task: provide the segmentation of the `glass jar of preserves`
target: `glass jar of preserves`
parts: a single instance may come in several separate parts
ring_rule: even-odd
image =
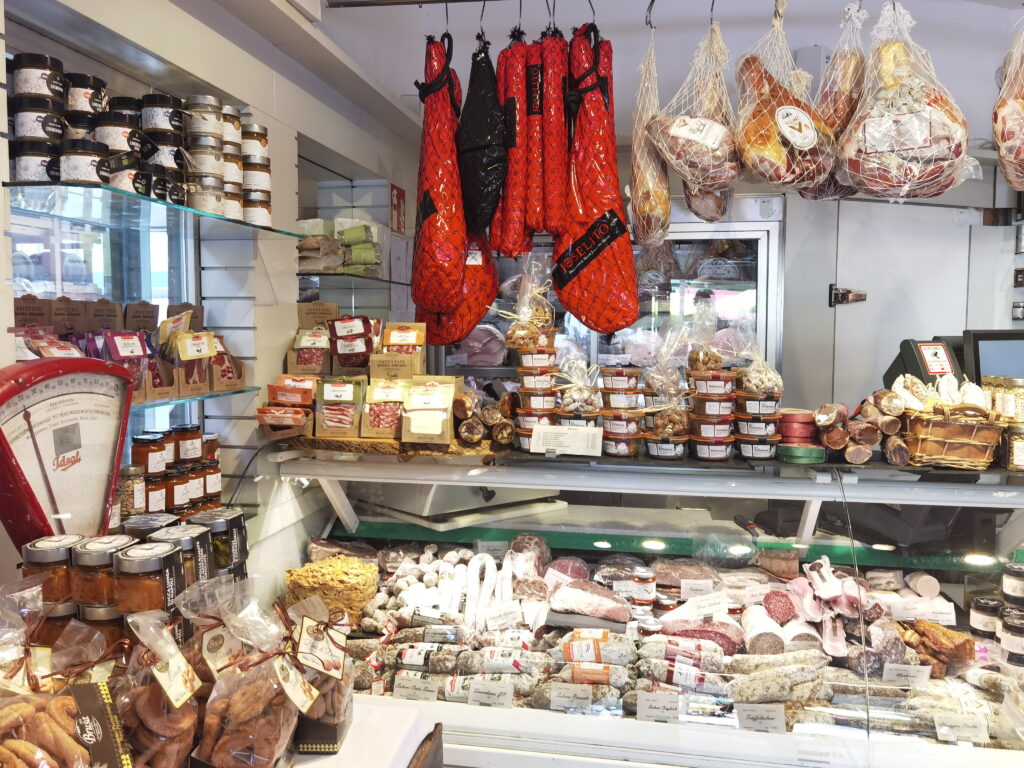
[[[146,499],[145,512],[148,514],[163,512],[167,506],[167,495],[168,481],[166,476],[145,476],[145,489]]]
[[[140,540],[145,540],[152,532],[168,526],[177,524],[178,520],[174,515],[167,513],[157,513],[137,516],[125,520],[122,525],[123,533],[134,537]]]
[[[1009,654],[1024,655],[1024,615],[1018,614],[1011,614],[1003,616],[1002,625],[1002,633],[1000,644],[1003,650]]]
[[[206,500],[219,500],[221,495],[222,483],[222,473],[219,460],[211,460],[204,461],[204,489],[203,498]]]
[[[996,638],[996,630],[999,619],[999,612],[1004,604],[1002,600],[985,596],[973,598],[970,605],[969,624],[971,633],[981,637],[992,639]]]
[[[206,469],[204,460],[200,460],[192,465],[187,471],[187,475],[189,486],[190,504],[195,504],[201,502],[205,497],[205,481]]]
[[[1007,604],[1018,607],[1024,607],[1024,563],[1006,563],[1003,568],[1001,582],[1001,588],[1004,600]]]
[[[71,549],[86,537],[78,534],[65,534],[37,539],[22,546],[21,552],[23,563],[21,571],[23,578],[43,574],[42,595],[43,602],[56,603],[67,601],[71,594],[70,573]]]
[[[1008,406],[1012,401],[1012,407],[1003,417],[1013,422],[1024,422],[1024,378],[1006,378],[1004,381],[1008,395],[1007,400]]]
[[[145,433],[132,437],[131,458],[132,464],[142,466],[146,475],[157,476],[162,475],[166,468],[166,446],[161,435]]]
[[[41,608],[41,616],[45,616],[39,626],[34,630],[31,640],[33,646],[53,647],[57,640],[67,627],[69,623],[77,615],[77,606],[72,602],[49,603],[44,601]]]
[[[220,461],[220,455],[221,445],[218,434],[204,434],[202,437],[202,452],[204,460],[211,460]]]
[[[173,434],[169,429],[163,431],[153,432],[150,434],[157,434],[161,437],[165,447],[165,466],[170,467],[174,465],[176,458],[176,445]]]
[[[146,485],[143,465],[130,464],[121,468],[119,474],[119,487],[120,513],[122,517],[146,513],[147,509],[146,498]]]
[[[649,637],[660,633],[664,627],[663,622],[656,618],[646,618],[638,622],[637,628],[638,634],[645,637]]]
[[[121,614],[129,614],[147,610],[165,610],[173,604],[174,597],[184,588],[184,579],[181,549],[170,542],[144,542],[125,548],[114,555],[114,605]]]
[[[1024,423],[1010,423],[1004,430],[1001,446],[1002,463],[1004,467],[1012,471],[1024,471]]]
[[[171,427],[171,431],[175,442],[175,464],[197,462],[202,456],[202,434],[198,424],[182,424]]]
[[[646,567],[638,567],[633,569],[633,574],[631,580],[633,583],[633,591],[630,597],[632,604],[640,606],[653,606],[655,602],[657,583],[655,572],[651,569]]]
[[[210,576],[212,567],[211,531],[203,525],[187,524],[165,528],[154,532],[148,537],[148,541],[172,543],[181,549],[185,588],[197,582],[206,581]]]
[[[166,474],[168,488],[167,493],[167,503],[168,511],[173,508],[187,507],[191,502],[191,488],[188,474],[189,468],[177,466],[169,470]]]
[[[233,566],[245,561],[247,557],[247,536],[243,512],[238,509],[222,509],[217,511],[201,512],[190,519],[191,523],[204,526],[210,529],[212,537],[213,562],[215,568],[224,568]]]
[[[71,551],[72,563],[70,574],[72,600],[79,605],[113,605],[113,558],[116,552],[139,541],[130,535],[119,534],[86,539],[75,546]]]
[[[124,619],[114,606],[95,606],[83,605],[78,608],[78,620],[100,633],[108,647],[127,636],[125,630]]]

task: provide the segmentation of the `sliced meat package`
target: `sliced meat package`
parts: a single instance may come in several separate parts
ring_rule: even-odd
[[[416,306],[428,312],[449,313],[456,310],[462,300],[462,283],[467,241],[455,137],[462,91],[456,73],[451,69],[452,37],[446,32],[439,41],[428,36],[425,70],[426,83],[417,83],[420,99],[424,103],[422,139],[417,191],[417,220],[413,260],[411,293]]]
[[[543,157],[543,87],[542,42],[536,41],[529,45],[527,58],[526,79],[527,181],[526,210],[526,227],[531,233],[543,230],[545,223],[543,187],[544,180]]]
[[[505,117],[499,98],[496,75],[488,50],[490,44],[478,34],[480,44],[473,55],[469,82],[456,136],[463,205],[468,233],[472,235],[484,235],[490,226],[504,186],[508,159],[505,144]]]
[[[993,129],[1000,165],[1008,184],[1017,191],[1024,191],[1024,31],[1019,31],[1014,38],[1013,46],[1005,58],[1006,72],[1002,87],[993,112]]]
[[[572,141],[570,159],[569,205],[566,231],[557,239],[555,264],[552,274],[556,292],[565,308],[586,326],[601,333],[611,333],[631,325],[638,319],[639,311],[636,277],[631,243],[626,227],[618,176],[615,131],[610,100],[601,84],[611,85],[597,73],[611,68],[611,45],[602,45],[596,25],[586,23],[574,33],[570,47],[571,87],[569,97],[569,124]]]
[[[466,338],[487,313],[498,292],[498,274],[485,237],[475,235],[470,242],[458,308],[450,314],[433,313],[417,308],[415,321],[427,324],[427,343],[431,345],[442,345],[456,343]]]
[[[815,105],[822,118],[838,139],[849,124],[858,105],[863,91],[865,71],[865,56],[861,38],[861,28],[869,13],[860,8],[858,3],[850,3],[844,8],[841,37],[823,73],[815,100]],[[823,182],[815,186],[800,190],[800,195],[808,200],[842,199],[856,194],[857,189],[839,183],[835,178],[837,166]]]
[[[928,53],[911,39],[909,30],[915,23],[900,2],[884,5],[872,34],[873,42],[863,97],[840,142],[838,180],[874,197],[894,199],[934,197],[979,174],[979,163],[968,155],[968,129],[965,117],[947,89],[939,82]]]
[[[758,178],[780,189],[800,189],[817,185],[827,177],[834,164],[835,140],[832,132],[808,101],[810,75],[797,68],[784,34],[781,7],[784,2],[777,2],[770,30],[738,63],[739,111],[737,121],[736,140],[744,165]]]
[[[569,153],[565,107],[565,100],[568,84],[568,43],[558,29],[552,29],[541,41],[542,54],[543,166],[543,183],[545,230],[553,235],[561,235],[566,225]]]
[[[648,51],[641,65],[641,78],[636,101],[632,142],[631,178],[629,191],[631,220],[634,240],[641,246],[656,246],[663,243],[668,232],[670,208],[669,182],[666,162],[658,153],[646,130],[647,123],[657,114],[659,103],[653,35]]]
[[[529,250],[529,241],[526,223],[528,146],[527,113],[527,67],[529,51],[523,31],[517,27],[510,33],[511,44],[502,52],[499,69],[500,85],[506,117],[506,144],[508,148],[508,167],[502,201],[502,211],[500,236],[491,238],[494,249],[507,257],[516,257]]]

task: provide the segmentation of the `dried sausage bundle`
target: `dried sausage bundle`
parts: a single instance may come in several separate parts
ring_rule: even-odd
[[[632,142],[632,170],[629,194],[634,241],[643,246],[656,246],[663,243],[668,232],[670,208],[669,185],[666,162],[658,154],[646,131],[647,124],[657,113],[659,102],[653,36],[648,51],[641,65],[641,78],[636,101]]]
[[[1005,59],[1006,73],[993,114],[993,132],[998,152],[999,162],[1008,184],[1017,191],[1024,191],[1024,31],[1019,31],[1014,38],[1013,45]]]
[[[838,179],[866,194],[882,198],[928,198],[937,196],[977,174],[978,162],[968,156],[968,128],[963,114],[948,91],[938,80],[928,53],[911,39],[909,31],[914,21],[899,2],[884,5],[872,34],[873,44],[864,93],[859,106],[840,142]]]
[[[780,189],[800,189],[817,185],[827,177],[834,164],[835,141],[833,133],[817,111],[808,102],[809,75],[797,68],[785,37],[782,15],[787,0],[777,0],[770,31],[738,62],[739,107],[736,140],[743,163],[756,177]]]
[[[861,27],[869,14],[856,3],[850,3],[844,8],[841,37],[823,73],[814,104],[824,121],[838,138],[848,125],[858,105],[863,91],[865,72],[865,56],[861,40]],[[835,179],[835,167],[832,172],[821,184],[800,190],[800,196],[810,200],[842,199],[857,193],[857,189],[841,184]]]
[[[718,23],[712,23],[707,34],[696,50],[689,74],[671,101],[647,126],[648,135],[661,154],[682,178],[690,207],[694,214],[707,221],[719,221],[725,214],[729,197],[726,192],[731,189],[739,174],[740,160],[733,134],[734,114],[724,76],[728,55]]]

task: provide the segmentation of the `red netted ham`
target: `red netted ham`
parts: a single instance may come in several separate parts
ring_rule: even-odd
[[[565,110],[565,99],[568,75],[568,43],[560,31],[554,28],[541,42],[542,59],[543,161],[544,229],[555,236],[564,231],[567,212],[568,162],[568,137]]]
[[[529,45],[526,75],[527,86],[526,101],[527,166],[526,228],[532,232],[543,231],[545,222],[543,189],[544,176],[543,163],[543,116],[542,103],[543,95],[542,44],[539,40]]]
[[[425,71],[426,83],[417,83],[420,99],[424,103],[422,139],[417,194],[417,219],[413,260],[411,294],[417,307],[427,312],[440,313],[455,312],[462,300],[462,285],[467,239],[455,138],[462,91],[456,73],[451,69],[452,37],[446,32],[439,42],[428,36]]]
[[[455,312],[448,314],[430,313],[417,308],[416,320],[427,324],[427,343],[433,345],[451,344],[463,340],[485,316],[490,305],[497,298],[499,284],[497,270],[484,237],[474,237],[467,255],[460,303]]]
[[[626,227],[618,176],[615,130],[607,81],[597,73],[611,70],[611,44],[602,45],[597,28],[592,24],[587,24],[575,31],[570,47],[571,87],[569,97],[569,129],[572,135],[567,223],[565,231],[558,239],[552,276],[556,291],[564,307],[588,327],[602,333],[610,333],[632,325],[637,320],[639,311],[636,279],[631,242]]]
[[[491,238],[493,248],[507,257],[516,257],[529,249],[529,241],[526,219],[528,188],[527,71],[529,49],[522,30],[517,26],[510,34],[511,43],[499,56],[499,87],[503,96],[507,119],[506,128],[506,141],[508,148],[508,164],[502,203],[501,230],[500,239]]]

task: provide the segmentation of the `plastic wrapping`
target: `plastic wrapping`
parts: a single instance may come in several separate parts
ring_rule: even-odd
[[[456,137],[463,204],[468,234],[485,235],[491,223],[504,184],[508,161],[505,143],[505,118],[498,96],[496,75],[488,50],[490,44],[478,34],[479,45],[473,56],[465,103],[460,118]]]
[[[417,191],[417,215],[411,286],[412,298],[419,309],[436,313],[454,313],[462,300],[462,286],[467,246],[467,239],[455,138],[461,91],[457,75],[450,67],[452,44],[451,36],[446,32],[440,41],[428,37],[425,70],[426,83],[418,86],[423,104],[423,129]]]
[[[836,137],[840,137],[849,124],[858,105],[863,92],[865,73],[865,55],[861,39],[861,28],[869,13],[860,8],[858,3],[850,3],[844,8],[840,39],[823,73],[815,100],[815,105],[822,118]],[[835,166],[832,172],[820,185],[800,190],[801,197],[812,200],[841,199],[851,196],[857,192],[855,188],[841,184],[835,179]]]
[[[687,360],[687,369],[693,371],[722,371],[724,359],[722,354],[716,348],[715,340],[718,324],[718,314],[713,301],[708,298],[694,300],[694,316],[686,332],[690,347]]]
[[[561,391],[562,398],[561,409],[563,413],[578,414],[590,413],[595,414],[600,412],[602,407],[601,397],[595,383],[597,372],[597,366],[590,366],[587,359],[581,355],[567,354],[560,363],[558,379],[565,382],[558,387]]]
[[[1000,165],[1008,184],[1017,191],[1024,191],[1024,29],[1016,33],[1013,43],[1004,60],[1006,71],[1002,86],[993,113],[993,130]]]
[[[725,215],[730,197],[729,193],[739,174],[740,161],[733,132],[735,117],[729,96],[724,74],[729,57],[718,23],[712,23],[695,53],[689,73],[679,90],[657,117],[650,121],[647,127],[648,134],[661,154],[682,178],[689,207],[694,214],[706,221],[717,221]]]
[[[543,230],[545,225],[544,196],[539,191],[543,189],[544,179],[543,156],[543,122],[542,43],[538,40],[529,45],[527,56],[526,120],[527,142],[527,188],[529,192],[526,198],[526,227],[531,233]]]
[[[553,235],[561,235],[566,225],[567,207],[566,191],[568,186],[568,139],[565,110],[565,99],[568,75],[568,43],[559,29],[552,28],[541,41],[542,55],[543,162],[545,230]]]
[[[183,646],[183,653],[203,684],[194,695],[202,708],[205,704],[220,673],[220,667],[238,660],[241,654],[241,645],[224,626],[221,612],[230,607],[234,592],[234,579],[230,576],[219,576],[194,584],[175,597],[175,604],[182,616],[193,625],[193,635]]]
[[[664,242],[668,232],[670,213],[670,200],[669,183],[666,163],[658,153],[646,130],[648,122],[657,114],[659,103],[653,34],[648,51],[641,64],[640,85],[637,92],[632,139],[632,170],[629,190],[634,241],[641,246],[657,246]]]
[[[527,187],[528,137],[526,125],[527,75],[528,47],[523,30],[517,26],[509,33],[510,44],[499,54],[498,67],[499,91],[505,111],[507,123],[506,144],[508,148],[508,167],[501,204],[500,229],[492,227],[491,243],[495,251],[507,257],[516,257],[531,249],[526,224]]]
[[[555,289],[565,309],[590,329],[603,333],[611,333],[635,323],[640,313],[632,249],[626,226],[618,175],[616,141],[608,78],[600,73],[611,69],[611,48],[602,41],[594,24],[585,24],[574,33],[570,48],[569,130],[572,137],[567,228],[556,242],[556,260],[552,273]]]
[[[530,254],[525,264],[519,284],[515,310],[511,313],[498,313],[513,320],[505,336],[507,346],[513,350],[534,349],[540,346],[540,334],[554,325],[555,313],[551,302],[547,300],[546,295],[551,286],[547,276],[549,265],[546,257]]]
[[[835,147],[834,135],[817,110],[808,103],[810,75],[797,68],[786,39],[783,27],[783,16],[786,0],[777,0],[769,32],[738,62],[739,104],[736,139],[744,165],[756,177],[779,189],[800,189],[814,186],[824,181],[833,167]]]
[[[654,391],[656,399],[654,403],[649,404],[645,410],[653,414],[653,423],[649,431],[656,437],[678,437],[688,434],[689,424],[689,416],[685,401],[689,393],[686,381],[677,364],[678,354],[685,345],[685,333],[680,329],[672,329],[666,335],[657,354],[656,362],[644,371],[647,386]]]
[[[840,142],[838,179],[866,194],[882,198],[928,198],[936,196],[979,174],[978,162],[968,155],[968,128],[963,114],[946,88],[939,82],[928,53],[910,38],[910,29],[915,22],[899,2],[885,4],[872,34],[873,44],[867,72],[863,98]]]
[[[465,339],[487,313],[498,292],[498,274],[485,237],[474,235],[470,240],[470,247],[467,253],[458,307],[451,314],[439,314],[417,307],[416,320],[427,325],[426,343],[433,345],[451,344]]]
[[[339,725],[352,719],[352,699],[354,680],[354,666],[347,654],[346,637],[350,627],[348,617],[341,613],[332,616],[320,598],[311,597],[290,606],[287,613],[301,634],[297,642],[298,658],[305,665],[304,678],[320,693],[305,715],[311,719],[332,725]]]
[[[756,329],[750,321],[743,321],[735,325],[736,357],[751,361],[740,373],[742,377],[742,390],[749,393],[782,395],[783,390],[783,380],[777,370],[766,361],[756,334]]]

